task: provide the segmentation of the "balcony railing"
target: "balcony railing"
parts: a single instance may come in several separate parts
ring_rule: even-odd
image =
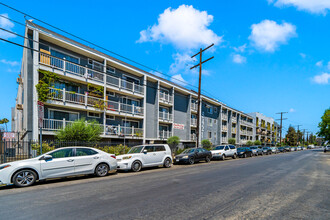
[[[222,126],[222,131],[227,131],[228,130],[227,126]]]
[[[198,106],[198,104],[196,103],[191,103],[191,110],[197,112]]]
[[[163,121],[169,121],[169,122],[173,121],[173,118],[171,113],[165,112],[159,112],[159,119]]]
[[[237,118],[235,117],[233,117],[231,118],[232,122],[236,123],[237,122]]]
[[[100,109],[104,109],[121,113],[126,113],[136,115],[142,115],[144,114],[143,107],[141,107],[133,105],[124,104],[119,102],[111,101],[104,101],[104,99],[96,98],[97,97],[88,96],[86,92],[86,94],[81,94],[63,90],[58,89],[54,88],[50,88],[49,94],[48,96],[50,100],[53,100],[65,102],[81,105],[94,107]]]
[[[233,128],[231,129],[232,133],[236,133],[236,128]]]
[[[48,131],[56,131],[61,129],[68,125],[69,125],[73,122],[71,121],[66,121],[65,119],[61,120],[53,119],[43,119],[43,130]]]
[[[227,113],[221,113],[221,116],[222,120],[227,120],[228,118],[228,117]]]
[[[197,118],[191,118],[191,126],[192,126],[196,127],[197,125]]]
[[[159,138],[162,139],[167,139],[172,136],[172,132],[171,131],[167,131],[163,130],[164,131],[159,131]]]
[[[245,130],[241,130],[240,132],[241,136],[242,134],[245,135],[247,134],[247,131]]]
[[[118,77],[108,75],[102,72],[85,67],[79,65],[56,57],[51,56],[46,54],[40,53],[40,64],[53,68],[58,69],[71,74],[82,77],[87,78],[99,82],[103,83],[105,81],[109,85],[116,87],[121,90],[130,91],[128,92],[137,93],[143,95],[144,93],[144,89],[143,85],[136,84],[136,83],[125,80]]]
[[[172,95],[161,92],[159,92],[159,100],[166,103],[171,104],[173,104],[173,97]]]
[[[226,137],[221,137],[221,142],[226,143],[228,142],[228,138]]]
[[[197,138],[196,134],[191,134],[191,139],[192,141],[196,141],[197,139]]]

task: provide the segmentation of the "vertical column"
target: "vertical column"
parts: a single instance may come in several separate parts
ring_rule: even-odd
[[[156,129],[156,134],[155,139],[159,139],[158,135],[159,137],[159,97],[160,85],[159,81],[157,81],[157,85],[156,98],[156,127],[155,131]]]
[[[146,144],[146,124],[147,118],[146,109],[146,105],[147,89],[147,78],[145,74],[143,77],[143,87],[144,91],[143,106],[143,111],[144,115],[143,120],[143,144]]]
[[[175,103],[175,91],[173,86],[172,89],[172,129],[171,127],[172,131],[172,136],[175,136],[174,132],[174,128],[173,130],[174,126],[173,125],[175,121],[175,112],[174,114],[175,110],[174,111],[175,107],[174,109]]]
[[[32,119],[32,139],[34,140],[38,140],[38,111],[37,106],[38,96],[37,91],[35,86],[38,84],[39,78],[39,74],[38,70],[39,64],[38,66],[39,54],[39,42],[39,33],[37,30],[33,30],[33,41],[34,39],[33,46],[33,50],[34,48],[33,55],[33,76],[32,97],[32,112],[33,110]]]
[[[107,106],[106,90],[106,70],[107,62],[105,58],[104,60],[104,65],[103,63],[104,67],[103,65],[104,79],[103,77],[104,81],[104,105]],[[103,121],[103,133],[106,134],[106,115],[107,107],[104,108]]]
[[[186,129],[187,131],[187,135],[186,133],[187,139],[188,140],[192,141],[191,140],[191,108],[192,98],[191,94],[189,94],[188,99],[188,114],[187,114],[188,116],[186,125],[188,129]]]
[[[203,100],[201,96],[199,101],[198,99],[198,102],[200,102],[199,109],[199,119],[200,117],[199,124],[199,132],[198,137],[199,135],[198,141],[198,143],[199,141],[198,146],[201,146],[201,143],[203,135],[202,132],[206,132],[204,131],[206,130],[202,131],[202,125],[201,127],[202,121],[203,119],[204,121],[204,117],[202,117],[203,113],[202,115],[202,107],[203,103],[202,99]]]

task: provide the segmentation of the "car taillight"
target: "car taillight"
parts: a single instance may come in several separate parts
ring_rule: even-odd
[[[111,155],[112,158],[116,159],[116,156],[115,155]]]

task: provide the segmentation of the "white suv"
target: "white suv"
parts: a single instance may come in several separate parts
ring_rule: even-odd
[[[330,145],[328,145],[324,147],[324,152],[327,153],[325,152],[330,151]]]
[[[167,168],[171,167],[172,163],[172,159],[170,147],[166,144],[153,144],[149,145],[143,145],[132,147],[127,154],[117,156],[117,170],[131,170],[135,172],[140,171],[144,167],[149,167],[158,166],[162,165]]]
[[[237,150],[235,146],[233,145],[222,145],[215,147],[211,150],[212,156],[212,158],[216,159],[220,159],[224,160],[227,157],[233,157],[231,158],[236,159],[237,155]]]

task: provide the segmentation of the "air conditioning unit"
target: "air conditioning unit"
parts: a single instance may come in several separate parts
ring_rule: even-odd
[[[23,84],[23,81],[21,77],[18,77],[17,80],[18,85],[19,84]]]
[[[23,104],[16,104],[16,109],[19,110],[23,110]]]

